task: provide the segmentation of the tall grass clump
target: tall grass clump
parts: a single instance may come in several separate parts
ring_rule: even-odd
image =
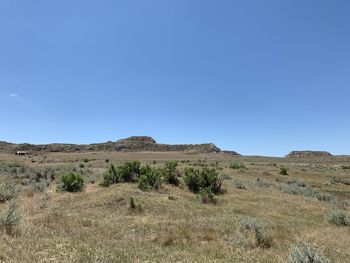
[[[59,188],[60,191],[74,192],[78,192],[83,190],[84,184],[84,180],[82,176],[79,173],[71,172],[61,176],[61,185]]]
[[[288,263],[330,263],[330,260],[323,255],[322,251],[319,250],[312,247],[308,244],[307,244],[303,242],[292,248],[291,253],[288,259]]]

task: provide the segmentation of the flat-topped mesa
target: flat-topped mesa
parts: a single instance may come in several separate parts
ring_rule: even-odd
[[[222,152],[218,147],[211,143],[203,144],[179,144],[175,145],[165,144],[158,144],[152,137],[144,136],[133,136],[128,138],[119,140],[115,143],[115,151],[130,151],[134,152],[139,151],[160,151],[158,152],[177,151],[190,152],[199,153],[203,153]]]
[[[306,150],[304,151],[293,151],[289,153],[289,154],[285,156],[288,157],[299,158],[304,157],[331,157],[332,155],[332,154],[326,151],[314,151]]]

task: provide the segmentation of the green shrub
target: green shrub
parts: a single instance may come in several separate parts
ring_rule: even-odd
[[[18,189],[16,188],[14,184],[10,183],[6,183],[0,186],[0,203],[5,202],[8,200],[9,200],[16,197],[18,193]]]
[[[215,194],[219,193],[221,190],[222,181],[219,177],[217,172],[215,169],[211,169],[207,167],[203,167],[202,170],[192,169],[194,168],[189,168],[185,169],[185,176],[184,180],[190,191],[197,193],[202,188],[207,188],[209,189]]]
[[[188,187],[191,192],[197,193],[200,189],[200,171],[196,169],[192,168],[186,168],[185,171],[185,175],[184,179],[185,183]]]
[[[233,183],[235,187],[235,188],[240,189],[247,189],[246,184],[247,184],[246,181],[245,181],[241,179],[235,179],[233,182]]]
[[[148,165],[144,165],[146,166],[141,167],[140,174],[141,172],[141,175],[138,181],[138,186],[141,190],[146,191],[152,189],[159,189],[162,183],[161,178],[159,171],[152,167]]]
[[[216,200],[214,194],[211,190],[210,188],[201,188],[199,192],[201,199],[202,203],[207,204],[211,203],[212,204],[216,204]]]
[[[61,176],[61,183],[60,190],[70,192],[77,192],[82,190],[84,186],[84,182],[83,177],[79,174],[74,172],[70,172]]]
[[[292,250],[288,260],[289,263],[330,263],[330,260],[324,256],[322,252],[319,250],[314,248],[307,244],[303,242],[292,248]]]
[[[179,182],[179,177],[178,173],[176,169],[178,165],[178,162],[176,161],[167,161],[165,164],[164,168],[162,170],[162,175],[166,183],[178,186]]]
[[[100,184],[101,186],[106,187],[110,186],[110,185],[118,183],[120,181],[120,177],[115,166],[112,163],[110,167],[103,175],[103,180]]]
[[[350,218],[349,214],[344,211],[337,209],[333,210],[332,210],[326,214],[326,220],[330,223],[334,224],[337,226],[350,226]]]
[[[247,169],[247,168],[244,164],[240,163],[235,162],[231,163],[229,167],[232,169]]]
[[[12,201],[8,209],[5,213],[0,216],[0,223],[5,229],[7,235],[13,235],[13,233],[14,227],[15,227],[20,224],[21,217],[18,212],[18,206],[16,201]]]
[[[264,248],[270,248],[272,244],[272,238],[268,233],[266,224],[254,218],[249,217],[245,217],[240,220],[240,224],[247,230],[249,230],[254,231],[255,235],[255,239],[258,246]]]
[[[127,182],[132,182],[137,181],[140,176],[140,167],[141,165],[139,161],[128,161],[121,165],[117,168],[118,173],[122,181]]]
[[[280,172],[278,172],[282,175],[288,175],[288,168],[284,167],[280,167]]]
[[[214,194],[218,194],[221,190],[222,181],[218,174],[218,173],[215,169],[211,169],[206,167],[204,167],[201,172],[200,175],[200,187],[210,189],[210,191],[214,193]]]

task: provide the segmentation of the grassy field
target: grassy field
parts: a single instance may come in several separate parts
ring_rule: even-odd
[[[341,157],[297,159],[259,157],[236,157],[220,154],[148,153],[93,153],[75,154],[52,153],[45,155],[15,157],[4,154],[0,154],[0,183],[13,182],[20,191],[17,198],[21,220],[10,236],[2,226],[0,238],[0,262],[287,262],[293,247],[304,241],[317,250],[332,262],[349,262],[350,227],[332,224],[324,217],[332,208],[349,214],[350,186],[346,183],[350,178],[350,157]],[[222,193],[215,196],[216,204],[203,204],[199,195],[190,192],[182,179],[178,187],[165,184],[158,190],[141,191],[136,183],[120,183],[106,187],[99,186],[103,173],[113,163],[117,165],[129,160],[137,160],[161,168],[166,160],[179,160],[178,171],[182,176],[186,167],[201,169],[204,165],[216,169],[223,180]],[[57,192],[60,175],[71,170],[81,173],[86,181],[84,190],[77,193]],[[255,220],[262,224],[270,241],[267,247],[259,245],[256,234],[241,222]],[[0,214],[5,214],[12,201],[0,202]],[[287,168],[289,175],[280,175],[281,167]],[[136,202],[136,209],[130,208],[130,197]]]

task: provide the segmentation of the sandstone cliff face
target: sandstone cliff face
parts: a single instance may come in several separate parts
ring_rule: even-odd
[[[114,142],[108,142],[84,145],[68,144],[45,144],[41,145],[25,144],[15,144],[4,142],[0,142],[0,152],[13,153],[17,151],[38,152],[68,152],[91,151],[119,151],[126,152],[149,151],[167,152],[172,151],[179,151],[191,153],[215,153],[222,152],[220,148],[211,143],[203,144],[180,144],[176,145],[164,144],[158,144],[152,137],[144,136],[134,136],[123,139]],[[233,151],[229,153],[239,155]]]
[[[293,151],[289,153],[286,157],[292,157],[296,158],[307,157],[328,157],[332,156],[332,154],[328,152],[324,151],[312,151],[306,150],[308,151]]]

